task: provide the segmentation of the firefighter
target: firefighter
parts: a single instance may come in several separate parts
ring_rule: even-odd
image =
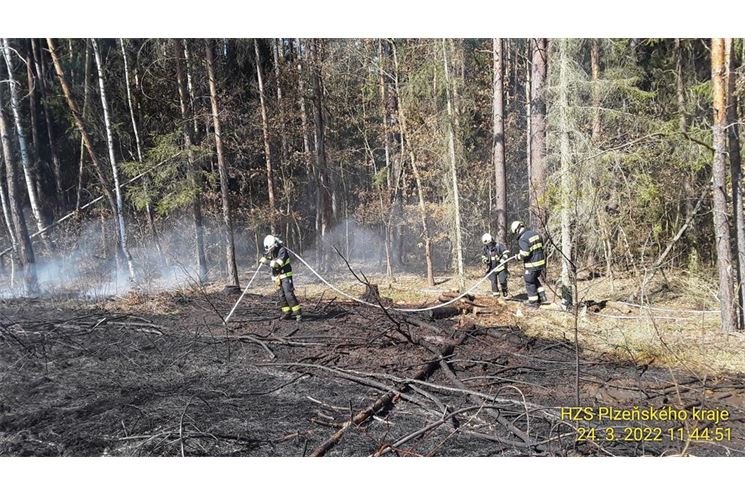
[[[273,281],[278,288],[279,300],[279,304],[281,308],[283,320],[289,319],[293,317],[299,322],[301,321],[301,307],[295,295],[293,281],[293,276],[289,251],[283,244],[280,239],[272,235],[267,235],[263,242],[265,254],[258,262],[266,264],[271,268]]]
[[[546,262],[543,247],[543,239],[541,235],[531,229],[527,229],[521,221],[513,221],[510,229],[513,235],[517,238],[519,247],[518,260],[523,261],[524,265],[524,277],[528,299],[528,306],[535,308],[539,307],[541,303],[547,303],[546,292],[540,280],[545,276],[545,266]]]
[[[489,276],[493,296],[497,297],[501,294],[504,298],[508,296],[507,284],[508,274],[504,263],[509,256],[509,252],[504,245],[497,243],[490,233],[486,233],[481,237],[483,246],[482,262],[485,264],[487,273],[491,272]],[[496,268],[498,269],[492,273],[491,271]]]

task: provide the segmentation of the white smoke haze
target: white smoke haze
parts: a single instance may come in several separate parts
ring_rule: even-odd
[[[56,246],[54,256],[42,252],[39,239],[33,243],[37,250],[37,274],[41,296],[93,300],[124,295],[135,289],[144,293],[194,289],[198,283],[193,222],[189,214],[173,215],[157,225],[161,254],[146,225],[128,223],[128,242],[137,280],[137,287],[132,287],[124,260],[117,264],[115,224],[112,219],[89,218],[81,224],[64,224],[52,230],[51,237]],[[326,235],[324,245],[326,264],[318,264],[314,232],[306,234],[304,250],[283,239],[289,248],[299,253],[315,270],[333,279],[345,279],[351,277],[342,258],[333,250],[335,245],[355,270],[373,276],[385,275],[386,265],[384,236],[380,228],[361,225],[353,219],[339,221]],[[225,277],[224,238],[221,219],[215,216],[205,216],[204,237],[209,282],[222,282]],[[234,229],[237,262],[242,285],[247,282],[246,274],[252,274],[257,262],[256,238],[260,242],[268,232],[257,232],[236,222]],[[5,271],[0,272],[0,298],[15,298],[27,296],[23,286],[23,275],[16,266],[15,279],[11,285],[10,257],[5,257]],[[404,249],[415,263],[406,267],[396,266],[396,272],[418,271],[424,250],[416,247],[417,237],[408,232]],[[296,261],[292,269],[303,278],[316,279],[300,261]],[[254,284],[260,287],[270,283],[268,273],[264,277],[261,273]]]

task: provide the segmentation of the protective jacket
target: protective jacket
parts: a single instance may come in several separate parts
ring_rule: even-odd
[[[543,239],[541,235],[530,229],[525,229],[520,235],[518,239],[519,250],[519,259],[523,261],[526,270],[535,271],[542,270],[545,266],[545,259],[543,247]]]
[[[506,269],[506,265],[502,265],[501,268],[498,268],[502,262],[509,257],[509,252],[504,245],[501,244],[494,241],[483,246],[482,261],[485,265],[488,272],[498,267],[497,272],[501,272]]]

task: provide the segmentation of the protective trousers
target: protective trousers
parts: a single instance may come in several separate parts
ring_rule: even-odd
[[[508,274],[506,269],[498,272],[493,272],[489,275],[489,279],[491,284],[492,293],[500,293],[506,296],[507,294],[507,284]]]
[[[301,307],[295,295],[292,277],[288,277],[280,279],[280,286],[278,290],[279,298],[279,305],[284,315],[290,312],[292,312],[293,317],[301,314]]]
[[[525,284],[528,297],[528,302],[531,304],[539,304],[547,301],[544,288],[541,282],[544,275],[544,269],[534,270],[530,270],[526,269],[524,275]]]

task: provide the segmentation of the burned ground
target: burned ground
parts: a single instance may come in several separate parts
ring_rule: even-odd
[[[249,294],[226,329],[219,316],[227,314],[236,297],[217,291],[158,295],[157,306],[149,296],[88,303],[68,299],[4,301],[0,322],[0,454],[7,456],[302,456],[313,454],[336,456],[401,455],[475,456],[674,455],[742,455],[745,451],[745,387],[740,376],[701,376],[689,371],[625,361],[588,350],[580,350],[580,405],[587,406],[706,408],[727,409],[731,419],[718,426],[731,428],[730,440],[681,439],[605,441],[599,431],[608,424],[572,422],[561,418],[561,407],[576,405],[576,359],[574,342],[526,336],[514,314],[518,303],[494,304],[484,299],[477,315],[429,321],[326,298],[305,302],[306,319],[300,324],[272,319],[277,311],[266,297]],[[577,442],[576,427],[598,426],[597,439]],[[666,423],[662,429],[708,427],[704,422]],[[646,425],[641,422],[625,422],[617,428]]]

